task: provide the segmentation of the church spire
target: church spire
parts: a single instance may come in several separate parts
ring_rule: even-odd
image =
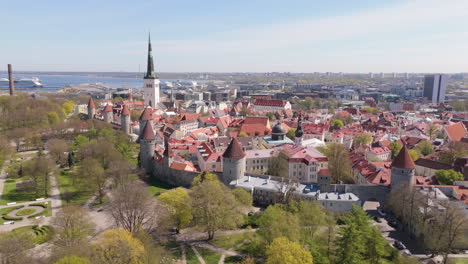
[[[153,79],[157,78],[157,77],[154,70],[154,66],[152,53],[152,49],[150,35],[149,33],[148,46],[148,53],[147,66],[147,70],[146,74],[144,78],[147,79]]]

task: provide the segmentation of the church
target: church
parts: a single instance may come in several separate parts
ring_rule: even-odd
[[[154,63],[152,52],[151,40],[150,35],[148,41],[147,69],[146,73],[144,77],[144,83],[143,92],[144,102],[145,106],[148,106],[154,108],[160,101],[160,82],[159,78],[155,72]]]

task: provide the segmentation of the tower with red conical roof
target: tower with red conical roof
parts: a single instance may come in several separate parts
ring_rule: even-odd
[[[145,128],[147,121],[152,122],[152,112],[150,108],[146,107],[141,114],[139,118],[139,137],[141,138],[143,134],[143,129]]]
[[[112,105],[108,104],[104,107],[103,112],[104,121],[107,123],[111,123],[113,120],[113,109]]]
[[[91,96],[90,99],[89,99],[87,108],[88,112],[88,119],[93,119],[95,114],[95,105],[93,100]]]
[[[398,154],[394,159],[391,165],[391,188],[400,187],[398,188],[405,187],[410,187],[414,185],[415,164],[412,159],[406,146],[403,142],[403,146],[401,150]]]
[[[225,184],[229,184],[231,182],[235,180],[240,179],[244,176],[245,172],[246,164],[246,155],[240,142],[234,137],[228,146],[226,150],[223,155],[223,171],[222,180]]]
[[[144,126],[142,135],[139,141],[140,145],[140,155],[139,153],[141,165],[145,170],[147,173],[151,172],[152,162],[154,155],[154,151],[156,139],[151,122],[146,122],[145,127]]]
[[[131,133],[130,128],[130,122],[131,124],[130,116],[130,112],[128,106],[125,104],[124,104],[122,109],[121,116],[121,128],[124,133],[128,135],[129,134]]]

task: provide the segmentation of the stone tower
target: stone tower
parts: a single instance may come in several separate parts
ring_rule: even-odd
[[[139,118],[139,129],[140,127],[139,134],[140,139],[143,135],[143,131],[145,127],[147,122],[150,121],[151,123],[151,109],[147,107],[143,110],[143,111]]]
[[[88,112],[88,119],[93,119],[95,114],[95,105],[93,100],[92,97],[90,97],[87,108]]]
[[[149,35],[148,47],[147,70],[144,79],[144,102],[145,106],[149,106],[154,108],[159,102],[160,100],[159,96],[160,92],[160,81],[154,70],[154,65],[152,53],[151,41]]]
[[[225,184],[229,184],[231,181],[235,180],[240,179],[244,176],[246,167],[246,155],[242,147],[237,138],[233,138],[223,155],[223,171],[222,180]]]
[[[151,122],[147,122],[143,130],[143,132],[142,136],[139,141],[140,145],[140,160],[142,168],[144,168],[148,174],[151,170],[152,161],[154,156],[154,149],[156,141],[155,135],[152,126]]]
[[[304,133],[302,127],[302,117],[303,116],[299,115],[297,128],[295,132],[295,144],[297,145],[301,145],[303,140],[303,135]]]
[[[401,150],[398,154],[394,159],[391,165],[392,166],[391,171],[391,188],[406,186],[410,187],[414,185],[415,165],[411,157],[405,144],[404,143]]]
[[[130,112],[128,107],[125,103],[124,105],[121,114],[121,128],[124,133],[128,135],[129,134],[131,133],[130,129],[130,125],[131,121],[130,118]]]
[[[113,109],[111,105],[109,104],[108,104],[104,107],[103,112],[104,121],[107,123],[109,123],[113,122]]]

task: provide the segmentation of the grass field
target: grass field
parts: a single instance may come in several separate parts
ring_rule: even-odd
[[[82,205],[92,196],[92,192],[88,192],[79,190],[78,184],[74,183],[70,171],[61,170],[60,172],[55,175],[57,179],[62,200],[67,203],[67,198],[68,196],[69,203]]]
[[[200,263],[197,257],[194,252],[190,246],[187,246],[186,249],[186,260],[187,264],[200,264]]]
[[[449,263],[452,264],[468,264],[468,258],[451,258],[450,260],[449,258]]]
[[[197,247],[197,249],[200,254],[203,258],[205,260],[206,264],[218,264],[220,257],[221,259],[221,254],[218,253],[213,251],[202,248]]]
[[[166,183],[165,183],[155,179],[151,178],[151,180],[147,182],[148,186],[148,190],[149,190],[152,196],[159,196],[161,193],[174,188],[176,187]]]
[[[53,237],[54,233],[54,229],[51,227],[46,225],[42,226],[33,225],[31,226],[26,226],[14,229],[14,230],[10,232],[0,236],[0,240],[3,239],[7,238],[11,236],[17,235],[21,236],[22,235],[26,235],[30,237],[32,242],[35,244],[41,244],[51,240]]]
[[[16,188],[16,183],[11,181],[5,183],[0,202],[0,205],[6,205],[7,203],[14,202],[20,202],[33,201],[37,198],[41,198],[37,196],[36,196],[34,191],[28,190],[17,191]]]

